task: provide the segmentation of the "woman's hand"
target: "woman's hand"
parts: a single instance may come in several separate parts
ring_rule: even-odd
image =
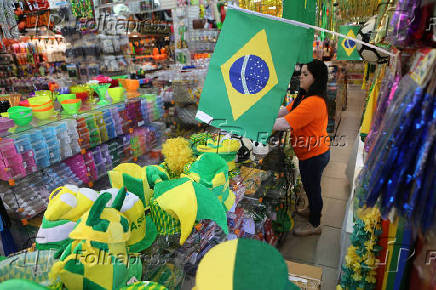
[[[281,106],[278,114],[278,118],[283,117],[289,113],[289,112],[286,107],[282,106]]]
[[[278,118],[277,118],[275,122],[273,127],[273,131],[284,131],[290,129],[290,126],[286,119],[282,117]]]

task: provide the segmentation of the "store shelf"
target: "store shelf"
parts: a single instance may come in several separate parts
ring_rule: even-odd
[[[42,216],[41,214],[46,210],[46,206],[43,208],[33,217],[29,219],[23,218],[25,219],[21,219],[22,224],[25,226],[30,226],[39,227],[41,224],[42,220]],[[97,179],[93,180],[94,184],[95,183],[101,180],[106,177],[107,177],[107,170],[104,174],[100,174]],[[122,161],[121,163],[137,162],[138,160],[135,161],[135,156],[131,156],[127,159]],[[148,151],[143,155],[139,156],[139,158],[145,156],[152,151],[158,148],[160,146],[154,146]],[[148,165],[155,165],[158,163],[154,162],[148,162]],[[85,185],[82,183],[78,184],[74,184],[79,187]],[[86,185],[84,186],[88,186],[90,185]]]
[[[147,2],[148,1],[141,0],[137,1],[127,1],[120,3],[122,2],[110,3],[96,6],[96,9],[100,10],[101,9],[111,8],[116,5],[121,4],[127,5],[132,4],[139,4],[143,2]],[[176,7],[175,5],[169,5],[167,6],[145,10],[134,12],[132,10],[130,14],[141,14],[157,12],[161,11],[170,10]]]
[[[146,34],[138,35],[128,35],[129,38],[146,38],[152,36],[157,37],[155,36],[161,37],[159,36],[169,37],[167,36],[171,34],[169,33],[144,33]]]
[[[112,104],[104,106],[93,105],[89,107],[85,110],[81,111],[76,115],[70,115],[63,113],[56,113],[56,115],[49,119],[45,120],[40,120],[34,117],[32,121],[28,126],[22,127],[15,127],[9,130],[7,134],[0,137],[3,138],[12,136],[16,134],[26,133],[27,131],[49,125],[63,120],[70,119],[75,119],[79,117],[84,116],[87,114],[102,110],[109,109],[128,102],[128,100],[124,101],[126,102],[116,104]]]

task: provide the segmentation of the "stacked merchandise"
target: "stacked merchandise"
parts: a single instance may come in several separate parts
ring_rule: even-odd
[[[24,37],[19,40],[11,41],[4,49],[0,55],[0,71],[1,81],[0,86],[7,89],[17,81],[23,81],[23,78],[42,76],[43,77],[47,75],[61,77],[63,74],[61,66],[65,63],[66,58],[65,55],[66,45],[61,36],[55,37]]]
[[[96,30],[92,30],[87,33],[80,32],[77,27],[71,26],[63,26],[62,33],[66,40],[72,46],[67,46],[66,51],[67,70],[70,78],[79,78],[83,80],[88,80],[104,72],[109,73],[115,73],[119,74],[127,71],[130,60],[127,58],[129,47],[128,37],[124,34],[114,36],[96,33]]]
[[[196,135],[193,139],[206,140],[206,145],[190,143],[184,138],[169,139],[161,146],[165,161],[161,164],[142,167],[132,163],[122,163],[108,172],[112,188],[97,192],[91,189],[78,187],[79,181],[70,180],[52,191],[36,241],[36,247],[42,256],[56,259],[47,268],[38,273],[38,278],[33,274],[24,276],[23,272],[7,275],[7,279],[16,278],[26,278],[45,286],[58,287],[76,287],[80,285],[98,285],[102,287],[120,289],[137,280],[152,281],[170,289],[180,289],[186,275],[194,276],[200,261],[210,249],[227,240],[243,236],[252,239],[265,240],[273,244],[274,239],[271,203],[265,202],[259,203],[258,199],[249,197],[253,190],[263,195],[274,182],[280,184],[280,176],[264,170],[261,175],[264,182],[253,184],[258,177],[246,177],[248,173],[235,167],[235,158],[240,145],[239,140],[223,140],[218,147],[218,154],[209,150],[218,142],[207,136]],[[111,148],[118,147],[113,140],[108,143],[97,147],[83,155],[74,156],[68,160],[74,172],[79,165],[87,167],[86,158],[93,158],[96,172],[111,168],[109,163],[100,161],[111,158]],[[141,135],[149,132],[159,139],[159,134],[154,134],[163,124],[153,123],[150,127],[133,133],[130,142],[141,144]],[[105,252],[105,257],[121,263],[110,263],[110,268],[104,263],[91,263],[85,253],[96,253]],[[69,267],[73,259],[78,259],[79,267]],[[272,190],[278,196],[283,194],[282,189]],[[240,229],[240,236],[235,235],[236,228]],[[118,230],[121,235],[108,234]],[[85,256],[77,256],[79,249]],[[7,271],[12,269],[0,264]],[[274,198],[267,194],[264,199]],[[255,190],[256,185],[260,185],[261,189]],[[50,194],[46,190],[45,199]],[[96,232],[96,228],[105,230]],[[243,226],[235,226],[236,222]],[[121,257],[127,257],[122,262]]]
[[[238,194],[234,208],[228,213],[229,229],[230,233],[228,239],[242,238],[251,238],[266,242],[274,246],[282,240],[279,240],[285,236],[282,236],[293,229],[293,220],[290,208],[286,207],[287,181],[284,177],[269,171],[264,171],[259,169],[244,167],[241,168],[241,174],[236,176],[232,180],[233,186]]]
[[[104,144],[95,147],[83,154],[77,154],[59,163],[58,162],[40,172],[30,174],[26,177],[17,180],[14,187],[6,188],[2,191],[2,198],[9,213],[26,219],[31,218],[42,211],[47,203],[47,194],[56,188],[66,183],[78,185],[83,184],[94,184],[92,183],[107,174],[106,172],[117,166],[122,162],[130,162],[132,157],[131,139],[130,135],[123,135]],[[131,136],[136,136],[144,134],[144,148],[137,157],[150,153],[153,148],[153,144],[160,145],[155,138],[154,127],[135,128]],[[32,186],[33,197],[42,197],[39,201],[43,206],[38,205],[37,209],[31,208],[33,210],[22,212],[21,208],[27,209],[23,204],[30,196],[26,193],[30,192],[28,186]],[[50,156],[61,157],[53,148],[49,155],[43,155],[44,162],[50,163]],[[28,166],[23,162],[15,162],[15,166]],[[14,166],[7,172],[14,172]],[[40,168],[34,167],[35,172]]]
[[[207,134],[196,134],[191,137],[191,142],[196,151],[218,152],[224,159],[229,161],[228,165],[231,170],[229,174],[231,187],[236,197],[234,205],[229,211],[227,216],[229,231],[228,239],[245,238],[257,239],[275,245],[293,228],[293,220],[290,206],[290,199],[295,188],[294,173],[291,159],[287,158],[278,166],[273,158],[281,158],[281,148],[272,149],[270,153],[258,162],[246,163],[236,167],[233,161],[241,144],[238,139],[225,139],[220,141],[221,145],[217,147],[218,137],[213,137]]]
[[[149,160],[154,160],[159,157],[159,147],[162,141],[162,135],[160,131],[165,129],[161,123],[151,123],[162,116],[161,96],[149,95],[142,99],[131,99],[124,103],[99,108],[77,116],[64,115],[62,120],[53,122],[48,121],[46,125],[39,126],[35,123],[23,126],[24,115],[30,113],[25,117],[27,123],[32,122],[32,111],[36,114],[38,109],[34,109],[39,105],[29,108],[18,106],[10,107],[9,116],[14,119],[2,118],[2,124],[6,129],[7,138],[0,139],[0,179],[9,182],[9,187],[5,186],[2,195],[8,212],[15,217],[26,219],[32,218],[43,210],[46,206],[48,193],[65,183],[90,185],[122,162],[128,162],[146,154],[150,155]],[[50,103],[52,114],[54,101],[45,95],[27,100],[41,99],[42,107]],[[9,130],[18,133],[14,134],[7,131],[15,121],[19,125]],[[33,207],[26,207],[30,200],[37,199]],[[66,95],[57,95],[58,101],[62,97],[76,97],[76,95]],[[30,183],[34,194],[30,197],[28,194]],[[11,113],[17,111],[17,117]]]

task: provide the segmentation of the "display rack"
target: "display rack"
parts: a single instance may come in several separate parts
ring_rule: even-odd
[[[152,153],[153,149],[160,144],[164,125],[156,122],[162,115],[162,104],[159,98],[149,98],[142,98],[130,99],[123,103],[105,106],[93,106],[74,116],[62,114],[55,115],[50,120],[34,121],[26,127],[7,133],[0,142],[0,146],[2,165],[1,179],[8,181],[0,184],[3,188],[1,196],[12,216],[24,219],[31,218],[42,211],[46,205],[44,201],[53,189],[65,183],[79,184],[86,184],[91,187],[95,181],[105,175],[107,171],[116,166],[121,162],[137,161],[138,157],[147,153]],[[31,207],[29,198],[24,197],[29,190],[40,197],[39,206]]]

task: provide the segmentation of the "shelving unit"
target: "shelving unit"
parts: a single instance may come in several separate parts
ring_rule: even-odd
[[[163,124],[155,122],[162,116],[161,103],[160,99],[145,99],[137,98],[128,100],[124,103],[105,106],[93,106],[80,114],[72,116],[58,114],[48,121],[34,121],[27,127],[17,131],[6,134],[0,142],[0,147],[13,141],[17,152],[14,156],[23,161],[24,174],[16,175],[9,179],[0,183],[0,195],[11,216],[25,221],[43,211],[48,201],[48,194],[57,187],[66,184],[73,184],[80,185],[85,183],[91,188],[94,182],[106,174],[110,170],[121,162],[136,162],[138,157],[152,150],[161,143],[161,131]],[[62,142],[68,137],[68,147],[76,141],[76,145],[69,154],[64,155],[65,147]],[[38,148],[51,148],[47,144],[53,144],[58,147],[48,150],[49,156],[43,154]],[[7,166],[3,169],[12,172],[21,172]],[[31,164],[24,158],[24,154],[33,160]],[[29,198],[29,191],[33,194],[34,199]],[[38,133],[42,138],[36,140]],[[0,151],[4,154],[5,146]],[[60,127],[65,126],[65,132]],[[47,135],[50,131],[54,135]],[[43,164],[39,160],[46,160]]]

